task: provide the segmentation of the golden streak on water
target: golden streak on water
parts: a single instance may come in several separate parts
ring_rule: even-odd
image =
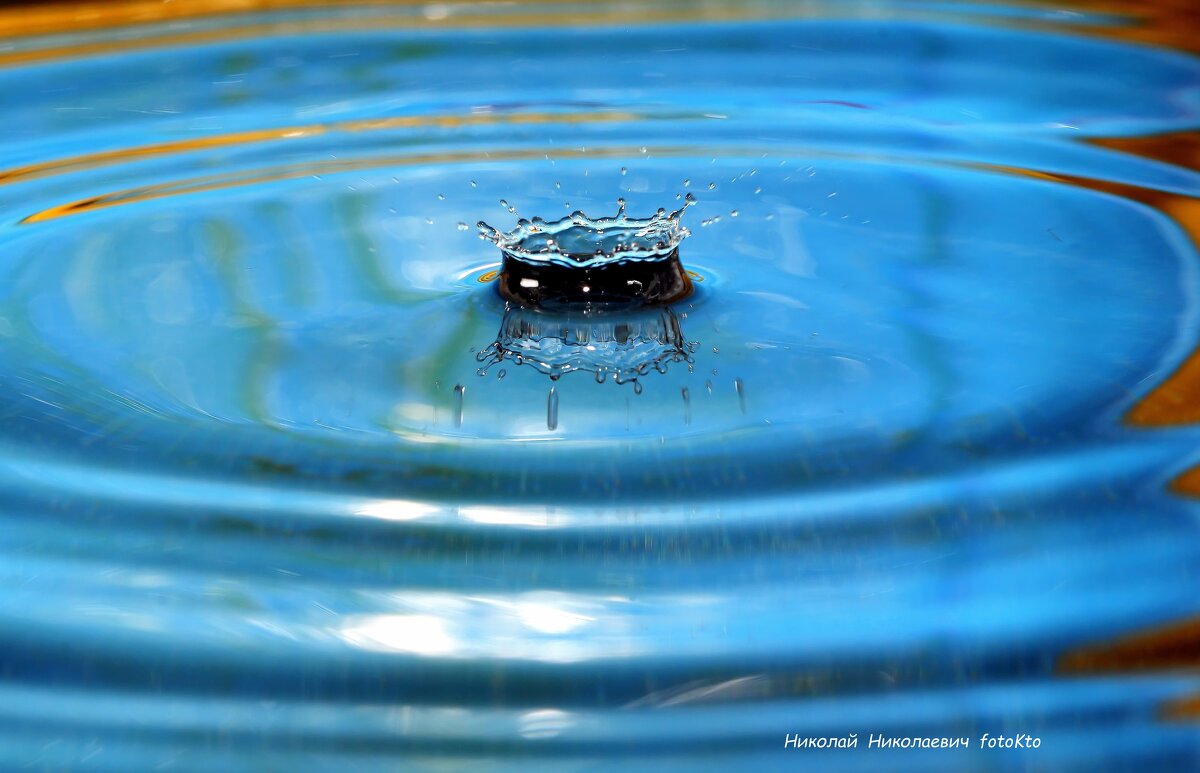
[[[1156,387],[1128,412],[1125,420],[1131,425],[1147,427],[1167,427],[1200,422],[1200,348],[1197,348],[1170,376]],[[1200,132],[1191,131],[1139,138],[1110,138],[1089,140],[1092,144],[1187,169],[1200,169]],[[1159,191],[1126,190],[1110,190],[1158,209],[1180,226],[1200,251],[1200,198]],[[1174,488],[1181,493],[1200,495],[1200,475],[1191,476],[1185,475],[1175,482]]]
[[[85,2],[63,2],[43,7],[0,9],[0,34],[7,36],[29,36],[111,28],[122,26],[175,22],[225,15],[229,16],[305,9],[330,10],[330,0],[188,0],[184,2],[164,2],[160,0],[112,0],[105,2],[92,0]],[[423,13],[417,18],[425,22],[440,22],[459,15],[458,9],[472,11],[489,6],[504,7],[542,5],[542,0],[442,0],[439,4],[446,12],[438,15]],[[354,0],[355,7],[424,9],[429,3],[425,0]],[[672,10],[672,16],[686,19],[718,17],[720,8],[701,6],[681,6]],[[601,0],[575,0],[562,6],[602,7],[608,4]],[[598,12],[571,10],[565,15],[567,20],[586,20]],[[358,23],[368,29],[377,16]],[[538,16],[560,22],[561,16],[548,17],[544,11]],[[612,6],[614,12],[630,10]],[[503,21],[490,16],[488,20]]]
[[[268,142],[310,138],[333,132],[362,132],[411,128],[457,128],[482,125],[616,123],[648,120],[650,116],[624,111],[558,113],[542,112],[499,114],[486,113],[409,116],[323,123],[239,132],[201,138],[160,143],[118,150],[98,152],[17,167],[0,171],[0,185],[62,173],[113,165],[140,159],[189,152]],[[663,115],[664,119],[676,120],[701,116]]]
[[[1168,721],[1200,721],[1200,693],[1188,698],[1172,700],[1164,704],[1159,713],[1161,718]]]
[[[846,18],[830,9],[799,7],[791,9],[714,5],[624,6],[586,0],[587,11],[567,6],[565,12],[543,5],[537,12],[477,13],[481,6],[507,6],[513,3],[485,2],[450,2],[443,3],[448,12],[436,16],[420,14],[350,18],[331,17],[250,24],[69,45],[26,49],[0,54],[0,67],[52,60],[70,59],[124,52],[295,35],[438,28],[549,28],[647,25],[669,23],[751,21],[816,18]],[[137,24],[138,20],[109,15],[110,4],[63,4],[59,16],[41,16],[27,24],[18,11],[0,15],[0,36],[27,36]],[[247,0],[242,8],[223,8],[181,15],[181,19],[228,14],[270,11],[317,6],[328,10],[329,4],[303,0],[251,1]],[[376,2],[371,5],[426,5],[408,0],[401,2]],[[158,19],[147,17],[143,23],[169,21],[169,16]],[[93,9],[81,18],[76,16],[80,7]],[[115,8],[144,2],[111,3]],[[532,4],[533,0],[520,0],[517,4]]]
[[[1117,639],[1076,648],[1059,657],[1057,667],[1058,672],[1072,675],[1155,671],[1189,668],[1200,668],[1200,617],[1193,617],[1122,635]]]
[[[1067,25],[1072,33],[1102,37],[1160,47],[1171,47],[1194,52],[1200,51],[1200,5],[1194,0],[1073,0],[1066,10],[1058,0],[1035,0],[1056,10],[1065,10],[1102,14],[1113,18],[1126,17],[1129,21],[1125,24]]]
[[[1081,676],[1193,670],[1200,668],[1200,617],[1194,617],[1125,634],[1113,640],[1076,648],[1059,657],[1056,670],[1064,676]],[[1162,719],[1175,721],[1200,719],[1200,694],[1180,699],[1176,698],[1167,701],[1160,707],[1159,715]]]
[[[36,212],[22,219],[19,224],[33,224],[110,207],[174,196],[191,194],[284,180],[393,166],[408,166],[478,162],[502,160],[541,160],[546,152],[540,149],[444,152],[372,157],[350,160],[340,159],[264,168],[237,173],[213,175],[120,190],[73,201]],[[641,151],[638,147],[610,147],[589,149],[563,149],[555,152],[558,158],[621,158]],[[696,154],[694,148],[667,147],[652,149],[657,154],[663,156],[687,156]]]
[[[583,0],[541,7],[536,11],[511,12],[511,6],[533,6],[538,0],[443,0],[437,14],[425,13],[425,0],[356,0],[354,6],[384,9],[382,14],[351,18],[330,17],[281,21],[143,35],[133,38],[19,50],[0,54],[0,66],[139,50],[217,43],[265,37],[390,29],[532,27],[589,27],[599,25],[644,25],[664,23],[748,21],[870,17],[870,8],[806,3],[788,7],[706,3],[632,6],[596,0]],[[27,37],[152,24],[180,23],[214,17],[256,14],[300,9],[331,10],[327,0],[190,0],[184,3],[155,0],[92,2],[60,2],[41,7],[0,9],[0,37]],[[995,25],[1108,38],[1200,51],[1200,15],[1193,0],[1168,0],[1152,3],[1129,0],[1077,0],[1072,8],[1130,19],[1127,24],[1081,23],[998,16],[988,18]],[[904,17],[913,20],[956,19],[955,10],[912,9]],[[485,10],[499,5],[510,11],[501,15]],[[403,13],[387,15],[387,8],[404,9]]]
[[[1168,427],[1200,422],[1200,348],[1197,348],[1175,371],[1131,408],[1124,417],[1127,424],[1140,427]],[[1200,198],[1129,184],[1002,166],[1001,171],[1088,189],[1128,199],[1155,209],[1176,223],[1200,251]],[[1126,153],[1187,169],[1200,169],[1200,132],[1191,131],[1141,138],[1091,138],[1089,143],[1114,151]],[[1178,492],[1200,496],[1200,474],[1182,476],[1172,487]]]
[[[394,166],[544,159],[545,149],[512,149],[487,151],[451,151],[320,161],[205,176],[114,191],[43,209],[20,220],[21,224],[37,223],[107,207],[167,197],[305,177]],[[36,176],[117,163],[126,159],[252,142],[277,141],[325,131],[365,131],[426,126],[460,126],[476,123],[554,123],[627,122],[646,120],[650,117],[628,112],[552,113],[415,116],[342,122],[273,130],[243,132],[201,140],[170,143],[88,155],[0,172],[0,185],[23,176]],[[1187,197],[1132,185],[984,162],[930,162],[934,164],[968,168],[1061,183],[1117,195],[1154,206],[1170,215],[1163,202],[1177,200],[1196,201]],[[564,148],[554,151],[557,158],[619,158],[649,152],[662,157],[686,157],[701,154],[697,148],[688,146],[614,146],[610,147]],[[765,152],[794,156],[863,159],[863,154],[824,148],[767,146],[726,148],[725,155],[753,155]],[[1200,216],[1194,230],[1182,223],[1200,246]],[[869,159],[884,164],[892,159],[873,152]]]

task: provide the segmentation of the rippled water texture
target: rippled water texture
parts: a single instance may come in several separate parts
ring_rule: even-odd
[[[1186,50],[1200,38],[1188,3],[1059,10],[1043,4],[655,2],[367,4],[121,2],[89,17],[66,2],[0,12],[0,506],[0,769],[237,770],[796,770],[1189,770],[1200,762],[1200,406],[1197,238],[1200,234],[1200,60]],[[674,359],[629,385],[502,360],[480,375],[479,351],[523,334],[493,286],[501,255],[463,224],[610,213],[623,196],[633,214],[675,209],[692,192],[680,255],[695,288],[643,337]],[[1040,736],[1039,750],[868,750],[868,735],[979,737],[983,732]],[[855,751],[783,750],[787,734],[859,737]],[[206,7],[269,5],[277,10],[218,15]]]

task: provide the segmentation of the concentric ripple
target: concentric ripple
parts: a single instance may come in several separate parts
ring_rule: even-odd
[[[107,25],[57,2],[10,24],[0,62],[6,120],[0,160],[0,768],[134,770],[394,769],[739,770],[1189,769],[1199,763],[1200,601],[1196,371],[1200,60],[1180,51],[1121,42],[1160,29],[1114,13],[954,3],[369,3],[167,4],[121,0]],[[609,212],[619,196],[633,213],[661,211],[651,243],[622,250],[680,249],[695,292],[632,326],[552,328],[507,306],[492,284],[501,256],[468,226],[481,220],[552,230],[528,255],[574,266],[591,260],[568,246],[573,212]],[[1039,735],[1038,750],[868,750],[869,735],[978,737],[982,732]],[[783,737],[853,734],[858,750],[784,750]],[[620,362],[594,350],[620,338]],[[689,196],[689,239],[675,217]]]

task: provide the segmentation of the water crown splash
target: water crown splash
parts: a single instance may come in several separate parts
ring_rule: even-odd
[[[695,345],[684,340],[679,317],[666,305],[691,295],[693,285],[679,258],[678,246],[691,233],[680,220],[695,198],[689,193],[682,207],[670,213],[661,208],[649,218],[629,217],[621,198],[615,216],[592,219],[579,211],[553,222],[521,219],[514,230],[504,233],[480,221],[480,235],[500,247],[504,263],[496,286],[508,303],[496,340],[476,355],[485,364],[479,373],[504,360],[530,365],[555,380],[569,372],[581,370],[593,373],[599,383],[611,376],[618,383],[633,382],[653,370],[663,373],[671,362],[689,361]]]
[[[648,219],[627,216],[624,199],[619,199],[617,215],[592,219],[580,211],[555,221],[519,219],[516,229],[504,233],[482,221],[478,223],[481,237],[499,246],[504,259],[497,287],[505,299],[529,307],[565,307],[607,302],[624,302],[639,305],[662,305],[677,301],[692,293],[691,282],[679,259],[678,246],[691,233],[681,222],[685,210],[696,200],[689,192],[683,205],[673,213],[661,208]]]

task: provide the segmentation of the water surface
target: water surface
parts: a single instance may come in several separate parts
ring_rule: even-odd
[[[608,3],[309,6],[231,15],[114,3],[109,23],[73,16],[67,2],[3,20],[12,34],[0,47],[0,546],[0,762],[37,769],[518,769],[605,770],[622,765],[674,769],[1188,769],[1199,764],[1200,543],[1196,366],[1200,60],[1177,47],[1187,22],[1158,11],[928,3]],[[598,384],[593,362],[552,382],[537,361],[498,361],[480,375],[479,354],[523,329],[491,285],[501,254],[461,224],[612,211],[619,195],[633,214],[676,209],[691,192],[690,237],[679,246],[696,291],[643,328],[669,366]],[[1039,750],[867,750],[867,736],[968,736],[1036,734]],[[783,751],[785,734],[860,737],[858,751]]]

